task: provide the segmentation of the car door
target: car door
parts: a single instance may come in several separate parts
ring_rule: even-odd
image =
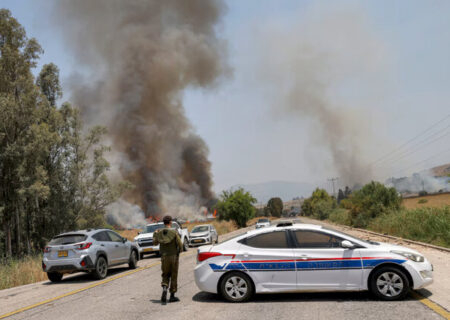
[[[107,231],[101,231],[97,233],[92,237],[98,242],[100,246],[100,250],[105,252],[107,256],[108,262],[108,264],[112,264],[116,263],[116,258],[114,258],[115,248],[114,249],[115,244],[111,241],[111,239],[108,234]]]
[[[359,289],[361,284],[362,272],[362,266],[360,249],[354,249],[342,248],[340,244],[344,239],[326,231],[318,230],[306,230],[292,230],[292,235],[297,247],[293,249],[296,261],[297,279],[297,288],[300,290],[346,290]]]
[[[112,242],[113,246],[112,251],[113,251],[112,256],[113,261],[114,259],[114,263],[121,263],[128,260],[129,254],[128,246],[123,242],[123,238],[118,234],[112,231],[107,231],[108,234]]]
[[[238,252],[237,259],[241,262],[240,267],[246,269],[257,287],[257,291],[262,292],[271,292],[296,290],[296,272],[295,267],[294,254],[289,241],[287,232],[284,230],[276,230],[255,235],[241,240],[241,245]]]

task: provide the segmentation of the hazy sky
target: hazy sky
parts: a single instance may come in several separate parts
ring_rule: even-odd
[[[369,162],[387,154],[440,120],[444,120],[412,143],[397,156],[394,154],[374,170],[374,178],[383,179],[391,175],[400,176],[432,166],[450,162],[450,118],[445,118],[450,112],[450,2],[446,0],[438,1],[341,1],[331,2],[303,1],[227,0],[228,10],[219,29],[221,37],[227,41],[229,66],[234,70],[232,76],[224,80],[211,91],[189,90],[185,92],[184,101],[188,118],[209,146],[216,191],[238,184],[254,183],[272,180],[302,181],[325,185],[327,177],[339,175],[331,162],[327,146],[316,147],[318,128],[314,119],[299,112],[294,114],[284,110],[284,79],[303,72],[302,68],[292,67],[287,61],[297,66],[297,56],[306,56],[319,65],[305,70],[325,84],[326,100],[331,101],[329,110],[349,117],[349,140],[356,139],[361,146],[358,156]],[[77,68],[70,50],[66,48],[52,16],[51,2],[31,0],[0,0],[0,5],[9,9],[25,28],[29,37],[35,37],[44,49],[40,64],[54,62],[59,66],[63,83]],[[70,99],[70,87],[64,86],[65,99]]]

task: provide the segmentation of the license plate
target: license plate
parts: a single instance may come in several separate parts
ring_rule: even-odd
[[[58,257],[68,257],[68,251],[66,250],[60,250],[62,251],[58,251]]]
[[[150,252],[154,250],[151,248],[146,248],[148,249],[143,249],[143,252]]]
[[[200,239],[199,239],[194,240],[195,243],[199,243],[204,241]]]

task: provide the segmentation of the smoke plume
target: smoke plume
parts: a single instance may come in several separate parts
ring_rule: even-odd
[[[216,28],[224,12],[224,5],[218,0],[207,1],[195,0],[184,1],[118,0],[57,0],[55,4],[63,33],[80,64],[79,73],[71,78],[72,99],[81,109],[85,120],[89,125],[98,124],[105,125],[109,130],[109,137],[114,152],[113,163],[122,177],[137,187],[125,196],[126,200],[141,207],[147,217],[166,213],[188,216],[196,212],[213,197],[208,148],[205,143],[195,132],[185,115],[182,100],[183,90],[190,87],[209,88],[214,87],[227,70],[224,60],[223,44],[216,34]],[[125,211],[127,206],[122,202],[116,206]]]
[[[256,66],[265,82],[265,90],[272,102],[274,113],[278,116],[297,117],[303,121],[299,125],[308,126],[309,137],[311,147],[303,154],[310,159],[314,167],[321,163],[322,167],[318,169],[340,177],[340,184],[352,186],[357,183],[364,183],[372,178],[369,165],[370,159],[370,128],[367,124],[371,121],[369,114],[362,116],[360,109],[376,107],[375,101],[370,101],[369,95],[375,96],[383,86],[381,78],[386,75],[384,44],[375,37],[363,12],[355,8],[333,6],[327,2],[327,6],[317,5],[300,12],[296,23],[287,25],[283,21],[274,23],[266,22],[264,27],[258,29],[261,36],[261,58]],[[373,91],[365,92],[369,86]]]

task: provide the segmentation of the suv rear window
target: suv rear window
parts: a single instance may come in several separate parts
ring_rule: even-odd
[[[82,234],[70,234],[66,235],[58,236],[52,239],[49,243],[49,245],[63,245],[76,243],[85,241],[87,238],[87,236]]]
[[[249,246],[257,248],[288,248],[288,245],[285,231],[274,231],[276,232],[271,232],[260,234],[244,239],[243,243]]]

